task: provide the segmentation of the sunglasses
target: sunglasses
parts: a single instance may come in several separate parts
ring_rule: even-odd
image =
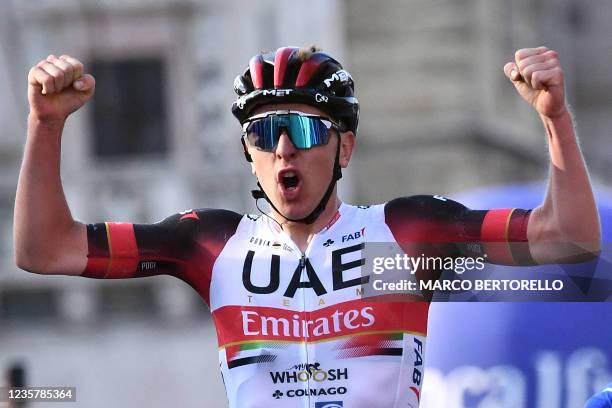
[[[248,145],[256,148],[259,150],[271,152],[275,150],[283,130],[285,130],[293,144],[296,148],[302,150],[324,145],[328,143],[332,128],[338,130],[340,125],[326,118],[316,115],[296,111],[282,110],[257,115],[252,117],[242,124],[244,135],[244,139]]]

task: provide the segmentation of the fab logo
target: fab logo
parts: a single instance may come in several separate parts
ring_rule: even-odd
[[[353,233],[346,235],[342,236],[342,242],[347,242],[356,239],[363,238],[365,234],[365,227],[360,230],[356,231]]]

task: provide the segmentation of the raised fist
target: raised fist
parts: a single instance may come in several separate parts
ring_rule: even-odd
[[[42,60],[30,69],[28,76],[28,97],[30,108],[30,115],[41,121],[57,121],[65,120],[68,116],[86,103],[94,93],[95,83],[93,76],[83,73],[83,64],[78,60],[68,55],[56,56],[50,55],[46,60]]]
[[[546,117],[554,118],[559,116],[567,111],[564,86],[564,77],[558,57],[558,53],[545,47],[519,49],[515,54],[515,61],[506,63],[504,67],[504,73],[510,79],[521,96],[535,108],[537,112]]]

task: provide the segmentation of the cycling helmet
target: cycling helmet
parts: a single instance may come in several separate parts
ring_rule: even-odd
[[[333,58],[327,54],[319,51],[314,47],[306,48],[284,47],[279,49],[274,53],[259,54],[251,58],[247,69],[235,78],[234,89],[238,96],[232,107],[232,112],[241,124],[250,117],[257,107],[267,104],[288,103],[302,103],[317,107],[339,123],[341,131],[351,131],[356,134],[359,114],[359,103],[354,94],[354,84],[351,75]]]

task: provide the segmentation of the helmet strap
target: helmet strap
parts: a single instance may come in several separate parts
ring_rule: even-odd
[[[273,209],[286,220],[291,222],[302,223],[309,225],[315,222],[324,210],[331,196],[337,181],[342,178],[341,168],[339,162],[340,149],[341,139],[339,131],[338,134],[338,141],[335,158],[332,177],[325,193],[319,203],[310,214],[302,218],[294,219],[287,217],[276,208],[263,189],[259,181],[257,181],[258,190],[252,190],[251,193],[253,197],[256,201],[261,198],[264,198]]]

